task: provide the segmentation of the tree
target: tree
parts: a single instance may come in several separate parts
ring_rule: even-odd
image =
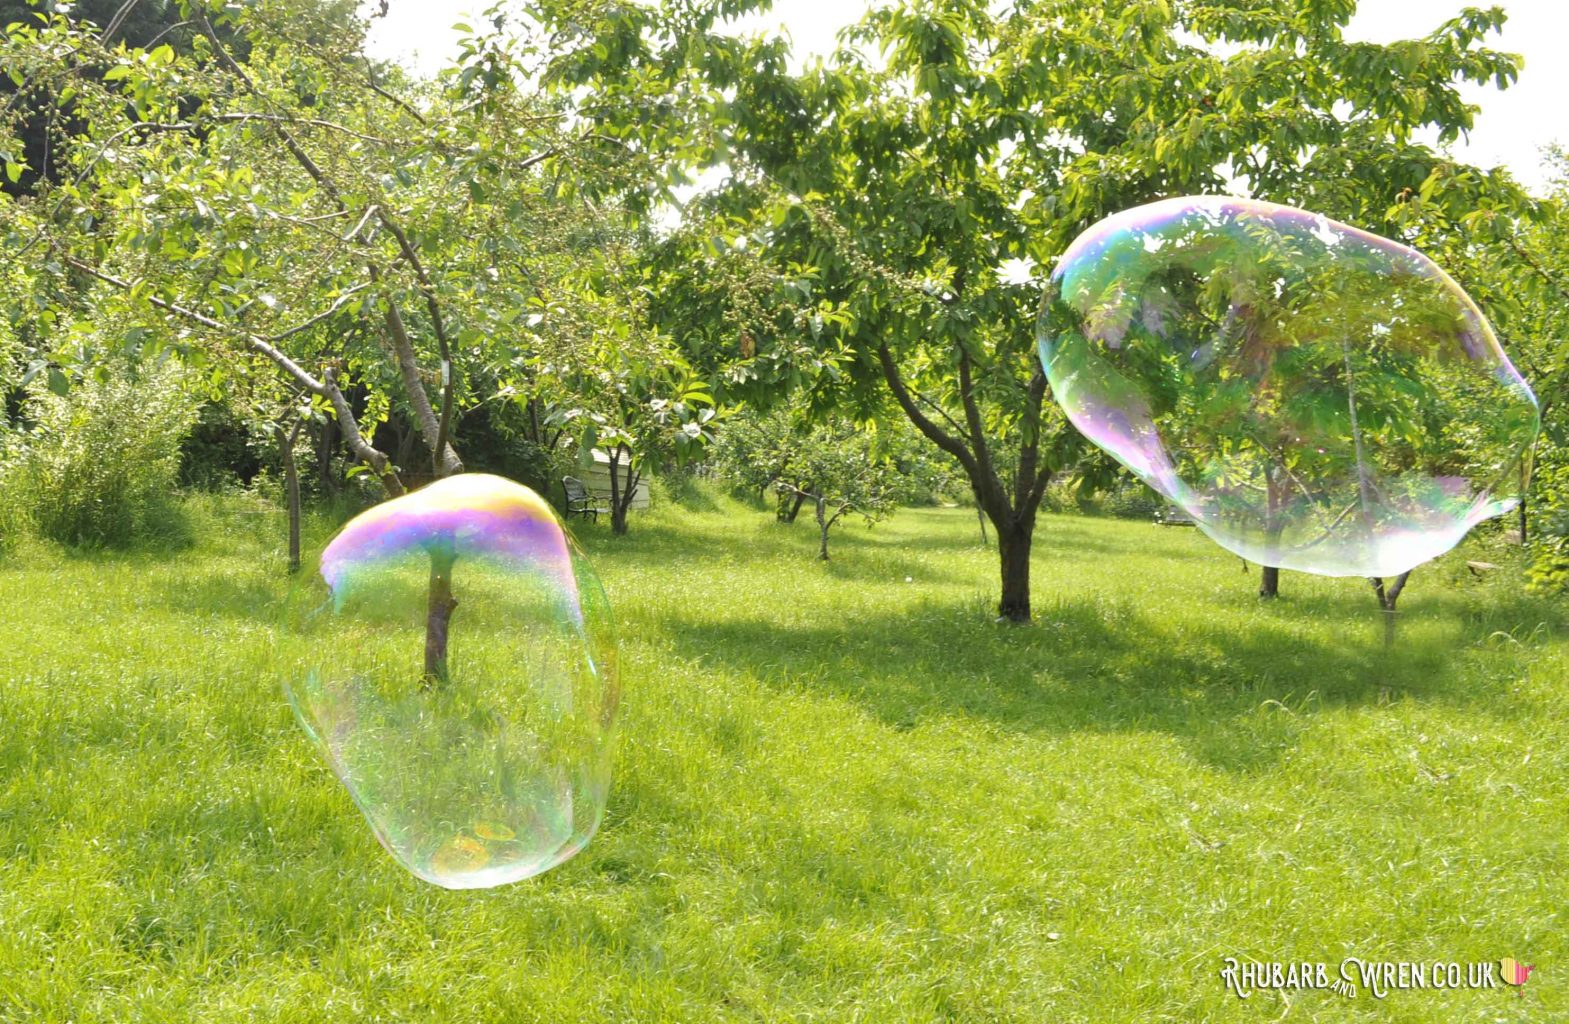
[[[184,53],[163,42],[149,49],[126,46],[62,15],[8,31],[0,48],[0,67],[24,92],[48,80],[54,110],[81,127],[55,161],[66,171],[19,201],[0,197],[5,257],[42,261],[44,283],[25,302],[38,352],[62,378],[90,366],[97,352],[72,346],[67,324],[97,306],[144,325],[123,339],[138,352],[170,347],[217,379],[254,373],[253,360],[268,364],[331,416],[342,441],[391,496],[403,493],[405,472],[376,441],[375,430],[397,409],[419,427],[436,477],[463,469],[451,436],[463,409],[494,398],[464,384],[465,361],[503,368],[483,380],[499,394],[537,388],[544,339],[581,337],[598,327],[564,315],[556,284],[573,276],[585,225],[600,219],[591,196],[625,169],[599,151],[615,146],[579,131],[566,104],[534,93],[520,67],[533,51],[512,49],[500,32],[469,38],[456,65],[427,88],[394,79],[363,59],[361,24],[307,0],[264,0],[249,6],[181,3],[181,18],[199,30]],[[433,572],[427,673],[439,678],[448,594]],[[12,109],[0,125],[0,147],[16,155],[22,116]],[[242,35],[249,46],[242,62],[225,41]]]
[[[1398,209],[1407,236],[1439,260],[1481,305],[1511,357],[1535,390],[1541,410],[1542,432],[1530,461],[1520,471],[1532,473],[1528,488],[1523,488],[1515,526],[1520,541],[1533,549],[1532,579],[1551,590],[1569,580],[1569,401],[1569,350],[1563,343],[1569,335],[1569,249],[1564,240],[1569,229],[1569,159],[1561,149],[1551,149],[1548,155],[1559,176],[1546,197],[1523,208],[1476,195],[1472,178],[1462,169],[1405,198]]]
[[[843,316],[823,332],[828,345],[843,347],[848,390],[888,394],[928,439],[959,462],[999,538],[1002,617],[1019,623],[1030,618],[1029,555],[1037,508],[1051,478],[1075,459],[1078,447],[1046,400],[1047,388],[1033,353],[1032,322],[1039,284],[1016,262],[1010,275],[998,271],[1010,259],[1047,267],[1075,234],[1108,212],[1165,195],[1236,188],[1378,229],[1402,189],[1416,188],[1447,162],[1410,138],[1418,128],[1435,127],[1445,142],[1469,126],[1474,113],[1457,92],[1461,81],[1511,83],[1518,61],[1478,45],[1503,19],[1503,12],[1470,10],[1420,39],[1382,46],[1344,41],[1341,32],[1355,8],[1351,0],[1304,4],[1282,0],[1245,5],[1215,0],[1174,6],[1158,0],[1045,1],[994,8],[977,2],[927,2],[874,9],[829,60],[792,75],[779,40],[755,40],[735,54],[709,51],[687,80],[687,94],[708,88],[719,153],[733,172],[712,207],[763,238],[781,276],[809,266],[815,301],[828,300]],[[598,56],[576,60],[577,82],[627,80],[670,71],[669,52],[621,44],[643,36],[630,15],[585,41]],[[1507,178],[1477,174],[1497,191],[1509,189]]]
[[[796,429],[787,410],[781,408],[765,414],[755,410],[744,410],[727,421],[717,437],[714,449],[715,462],[719,472],[739,490],[754,492],[761,501],[773,490],[776,500],[775,518],[781,523],[793,524],[812,489],[812,482],[804,473],[805,468],[798,456],[803,437]]]
[[[801,406],[782,405],[766,413],[741,414],[726,422],[717,444],[721,469],[730,479],[751,490],[774,491],[780,499],[778,519],[792,524],[801,506],[810,501],[819,531],[819,559],[829,561],[829,531],[848,515],[859,515],[869,524],[883,519],[894,510],[904,477],[883,432],[871,424],[859,424],[842,417],[822,416],[815,423]]]
[[[799,449],[786,474],[776,481],[776,485],[812,502],[819,533],[819,560],[829,561],[829,531],[848,514],[856,514],[870,524],[887,517],[894,509],[893,497],[897,484],[897,473],[893,465],[877,448],[875,436],[858,424],[839,421],[820,424],[801,438]],[[811,482],[805,488],[787,481],[792,478]]]
[[[612,532],[618,536],[628,533],[627,515],[649,465],[666,456],[682,463],[712,438],[709,424],[715,415],[712,397],[682,359],[666,346],[659,354],[632,355],[615,346],[586,363],[568,382],[581,397],[584,407],[567,411],[567,418],[585,421],[579,444],[580,458],[586,460],[596,448],[606,451],[609,461]]]

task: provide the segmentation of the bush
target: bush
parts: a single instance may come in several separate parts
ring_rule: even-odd
[[[1569,456],[1564,448],[1553,445],[1550,438],[1543,442],[1532,488],[1533,498],[1529,511],[1533,560],[1527,574],[1531,588],[1538,593],[1569,593]]]
[[[9,551],[28,527],[28,518],[20,487],[16,484],[21,474],[17,459],[20,451],[17,434],[0,421],[0,555]]]
[[[513,408],[489,406],[464,419],[455,441],[468,471],[497,474],[528,486],[549,500],[560,493],[560,477],[564,469],[559,453],[527,436]],[[424,467],[429,465],[428,450],[420,446],[415,457]]]
[[[255,440],[252,436],[250,426],[227,402],[207,401],[200,406],[193,427],[183,439],[180,450],[179,483],[183,486],[208,490],[221,490],[237,485],[248,486],[262,467]]]
[[[179,528],[172,499],[180,464],[180,444],[196,420],[197,406],[181,389],[178,368],[168,365],[152,370],[117,367],[100,376],[81,379],[64,397],[36,387],[27,397],[27,416],[35,425],[8,474],[6,490],[28,515],[40,535],[63,543],[90,546],[123,546],[136,541],[167,538]]]

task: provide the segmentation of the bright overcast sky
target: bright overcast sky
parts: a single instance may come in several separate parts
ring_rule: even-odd
[[[1469,139],[1456,145],[1456,156],[1485,167],[1507,164],[1528,187],[1543,188],[1549,178],[1540,158],[1540,146],[1549,142],[1569,143],[1569,0],[1497,0],[1511,15],[1500,39],[1489,39],[1488,46],[1522,54],[1526,62],[1518,82],[1506,92],[1477,88],[1467,89],[1467,98],[1483,108]],[[489,5],[488,0],[391,0],[389,16],[375,22],[370,39],[371,52],[423,71],[434,70],[453,53],[456,36],[450,26]],[[868,5],[864,0],[776,0],[770,15],[746,22],[744,29],[783,28],[792,38],[797,56],[828,53],[839,29],[859,17]],[[1422,35],[1466,6],[1481,6],[1486,0],[1363,0],[1347,34],[1352,38],[1381,42]]]

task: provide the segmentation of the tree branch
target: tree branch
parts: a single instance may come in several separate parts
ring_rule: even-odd
[[[974,456],[957,438],[949,434],[931,420],[920,410],[900,375],[888,346],[884,344],[878,347],[878,356],[884,376],[897,402],[914,425],[936,445],[956,458],[964,467],[972,480],[976,479],[979,468]]]
[[[352,296],[366,288],[369,284],[359,284],[341,293],[328,309],[293,327],[278,333],[268,336],[267,341],[276,343],[303,332],[335,315]]]
[[[1024,428],[1028,441],[1021,447],[1015,487],[1015,511],[1028,516],[1043,495],[1052,473],[1039,473],[1040,428],[1041,411],[1048,382],[1042,368],[1037,365],[1028,386]]]
[[[147,296],[151,305],[214,331],[243,341],[253,351],[267,358],[308,391],[327,400],[334,408],[345,442],[353,453],[376,473],[390,495],[403,494],[405,489],[386,456],[363,438],[352,410],[337,384],[333,370],[329,367],[319,379],[286,355],[267,338],[244,329],[224,324],[199,312],[155,296]],[[63,261],[74,269],[125,292],[131,292],[135,285],[66,254],[62,254]]]
[[[389,294],[386,299],[389,331],[398,352],[400,367],[409,399],[424,422],[426,413],[430,413],[428,425],[434,429],[427,435],[435,471],[440,477],[462,471],[462,462],[448,441],[455,375],[452,370],[451,355],[440,306],[429,276],[406,234],[384,205],[371,206],[379,220],[394,235],[404,259],[414,271],[429,311],[442,358],[444,388],[441,418],[436,421],[413,357],[414,351],[395,301]],[[288,130],[285,118],[274,122],[279,135],[294,158],[340,210],[348,211],[348,207],[332,182]],[[254,83],[221,43],[208,17],[202,14],[201,24],[221,61],[253,94],[258,94]],[[370,267],[373,279],[378,275],[373,262]]]
[[[958,371],[960,396],[979,474],[976,484],[995,479],[995,472],[985,440],[984,424],[974,393],[969,352],[962,343],[958,343],[960,355]]]

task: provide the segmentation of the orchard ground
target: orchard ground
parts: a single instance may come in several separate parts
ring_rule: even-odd
[[[993,624],[996,564],[969,510],[906,510],[880,526],[836,529],[831,564],[817,563],[811,523],[786,527],[724,498],[699,496],[688,508],[663,502],[618,539],[604,525],[579,531],[618,612],[626,697],[616,786],[601,835],[576,859],[532,881],[486,892],[445,892],[413,879],[388,857],[294,722],[268,666],[270,613],[286,591],[281,512],[242,498],[192,502],[195,544],[177,551],[85,555],[32,545],[0,564],[0,1020],[705,1022],[710,1021],[1525,1021],[1569,1013],[1569,969],[1562,907],[1569,876],[1569,628],[1563,603],[1523,595],[1515,564],[1484,537],[1416,574],[1401,604],[1399,643],[1387,653],[1368,584],[1284,574],[1280,601],[1259,603],[1256,574],[1194,532],[1129,521],[1042,515],[1035,545],[1033,627]],[[1281,961],[1519,961],[1538,965],[1520,997],[1513,990],[1258,994],[1239,1000],[1219,975],[1225,956]],[[1480,579],[1464,570],[1466,557],[1504,563]],[[318,550],[333,523],[310,522]]]

